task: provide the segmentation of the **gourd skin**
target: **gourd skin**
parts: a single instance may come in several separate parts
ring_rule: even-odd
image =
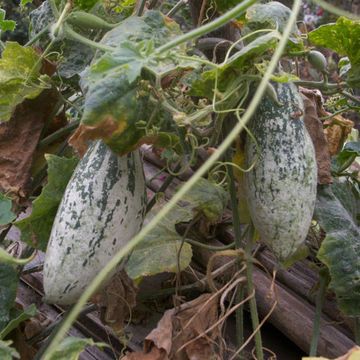
[[[284,105],[280,107],[267,98],[263,99],[250,123],[250,130],[258,141],[259,150],[248,135],[245,147],[246,160],[248,167],[257,159],[254,169],[245,175],[245,189],[249,210],[255,227],[259,233],[262,240],[270,247],[281,262],[289,258],[304,241],[310,227],[316,200],[317,176],[317,168],[314,148],[310,137],[305,127],[303,119],[304,106],[300,95],[294,84],[274,84],[279,100]]]
[[[57,213],[53,226],[45,258],[44,271],[44,280],[45,302],[66,305],[76,302],[84,290],[98,273],[108,262],[120,248],[124,246],[141,229],[146,209],[146,190],[143,169],[139,151],[133,152],[121,157],[117,156],[102,142],[98,141],[92,144],[83,158],[78,165],[67,187]]]

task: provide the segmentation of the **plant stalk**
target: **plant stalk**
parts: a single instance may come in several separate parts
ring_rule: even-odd
[[[191,189],[201,177],[205,175],[233,142],[244,128],[253,115],[265,92],[272,74],[276,68],[287,43],[289,36],[296,21],[300,8],[301,0],[295,0],[290,17],[285,27],[282,35],[277,47],[270,61],[267,69],[251,101],[247,110],[241,119],[234,127],[217,149],[186,183],[176,192],[172,198],[146,226],[123,247],[114,256],[103,268],[84,291],[53,339],[43,356],[43,360],[49,360],[56,350],[58,345],[65,335],[90,297],[104,281],[112,270],[138,245],[142,242],[145,238]],[[236,7],[237,12],[231,11],[225,14],[222,18],[229,13],[232,15],[225,18],[229,20],[241,13],[246,7],[251,5],[255,1],[246,1]],[[181,42],[175,40],[176,46],[189,39],[183,37]],[[197,29],[196,36],[201,35],[203,27]],[[203,26],[209,30],[209,24]],[[163,49],[157,52],[162,52],[170,48]],[[173,41],[170,49],[175,45]],[[216,25],[221,26],[224,22]]]
[[[80,122],[81,121],[73,121],[67,125],[51,134],[45,138],[40,141],[38,145],[38,149],[41,149],[53,143],[72,132],[73,130],[77,128]]]
[[[213,21],[195,29],[159,47],[155,52],[159,54],[170,50],[188,41],[195,39],[215,30],[220,27],[242,14],[245,10],[256,2],[256,0],[245,0],[232,9]]]
[[[262,341],[261,332],[259,326],[259,320],[256,301],[256,297],[254,295],[249,301],[250,311],[253,331],[257,331],[254,337],[255,343],[256,356],[257,360],[264,360],[264,356],[262,346]],[[246,268],[247,286],[247,290],[249,294],[253,293],[255,290],[253,282],[253,271],[252,252],[254,233],[254,228],[253,224],[250,224],[248,232],[248,237],[245,249],[246,255]]]
[[[313,330],[310,348],[309,356],[315,357],[317,354],[317,350],[320,332],[320,323],[322,311],[323,306],[325,297],[328,280],[326,275],[322,274],[321,270],[320,272],[320,282],[316,300],[315,316],[313,326]]]
[[[240,249],[242,246],[242,236],[241,231],[240,218],[236,188],[233,167],[228,164],[227,168],[229,179],[229,186],[230,200],[232,212],[233,225],[235,240],[235,249]],[[235,315],[236,323],[236,345],[238,349],[243,345],[244,341],[244,306],[240,306],[236,311]],[[244,287],[240,284],[236,294],[236,303],[241,303],[244,298]],[[227,161],[232,161],[232,155],[230,149],[227,153]],[[238,259],[237,264],[238,271],[241,265]],[[241,358],[241,355],[238,356]]]

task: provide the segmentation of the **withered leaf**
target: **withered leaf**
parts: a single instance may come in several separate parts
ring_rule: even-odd
[[[166,360],[170,359],[175,360],[197,360],[220,359],[214,346],[219,336],[219,332],[217,328],[214,329],[205,334],[205,331],[209,328],[216,322],[218,317],[217,308],[218,297],[207,294],[203,294],[194,300],[183,304],[178,308],[167,310],[155,329],[146,337],[144,344],[144,352],[140,352],[127,355],[126,360]],[[203,336],[196,338],[203,333]]]
[[[324,121],[324,125],[325,129],[324,130],[328,143],[331,156],[335,155],[340,152],[347,138],[351,131],[354,126],[354,122],[345,118],[338,114]],[[331,114],[326,112],[326,116]]]
[[[305,115],[304,117],[305,125],[308,131],[314,145],[316,156],[318,171],[318,184],[328,184],[332,183],[331,170],[331,162],[330,155],[327,142],[325,136],[323,126],[319,118],[318,113],[318,107],[322,105],[320,105],[319,97],[316,92],[305,89],[301,89],[305,110]]]
[[[97,294],[93,297],[92,301],[101,308],[101,319],[103,323],[111,327],[117,335],[122,335],[124,327],[131,313],[132,308],[136,306],[136,299],[137,289],[132,281],[128,276],[125,270],[122,270],[114,275],[108,284]]]
[[[34,154],[42,130],[45,122],[49,116],[58,98],[58,93],[54,90],[44,90],[35,100],[26,100],[21,104],[17,106],[13,115],[9,121],[0,124],[0,191],[9,194],[13,199],[19,203],[27,196],[29,189],[31,174],[30,172]]]

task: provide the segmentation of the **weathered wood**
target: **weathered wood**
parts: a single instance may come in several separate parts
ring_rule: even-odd
[[[310,349],[313,321],[315,314],[315,307],[291,290],[276,282],[272,288],[272,279],[263,271],[255,266],[253,276],[257,302],[259,313],[261,317],[265,317],[269,312],[275,300],[270,290],[275,289],[274,293],[278,302],[268,321],[278,329],[301,349],[307,353]],[[338,357],[346,352],[356,344],[334,325],[332,319],[323,314],[321,321],[321,328],[318,349],[319,354],[332,358]],[[209,260],[213,253],[205,249],[194,248],[194,257],[205,269]],[[223,265],[229,258],[224,257],[217,259],[215,267]],[[221,242],[217,240],[212,240],[210,245],[221,246]]]

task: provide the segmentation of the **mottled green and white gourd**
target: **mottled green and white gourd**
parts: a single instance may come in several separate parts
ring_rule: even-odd
[[[79,163],[72,177],[69,182],[58,210],[53,226],[45,258],[44,271],[45,302],[66,305],[75,303],[88,285],[119,249],[125,245],[141,229],[146,210],[146,190],[142,162],[138,150],[120,157],[115,154],[101,140],[92,144],[83,158]]]
[[[304,124],[304,108],[301,96],[295,85],[290,83],[282,84],[274,84],[279,101],[284,105],[279,106],[266,97],[261,102],[249,125],[250,129],[257,141],[259,150],[251,139],[247,137],[245,149],[247,165],[251,165],[257,158],[256,167],[245,175],[246,195],[250,213],[254,224],[262,239],[273,251],[278,259],[283,262],[291,256],[305,240],[311,223],[316,199],[317,177],[317,166],[313,144]]]

